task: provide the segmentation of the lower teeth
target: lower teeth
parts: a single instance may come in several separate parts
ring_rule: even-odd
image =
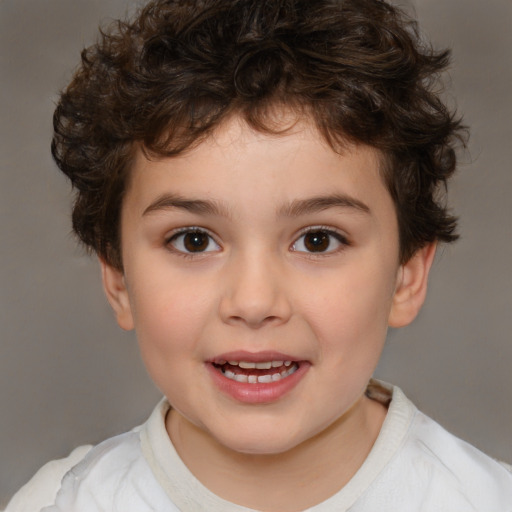
[[[268,383],[275,382],[282,379],[287,377],[293,373],[298,369],[298,365],[294,363],[287,369],[280,373],[269,374],[261,375],[250,375],[239,373],[235,373],[229,370],[222,371],[223,375],[229,379],[237,381],[237,382],[254,384],[257,383]]]

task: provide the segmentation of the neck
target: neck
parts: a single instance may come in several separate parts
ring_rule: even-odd
[[[166,420],[167,430],[179,455],[192,473],[211,491],[225,500],[250,508],[267,512],[295,512],[316,505],[333,495],[346,485],[361,466],[368,455],[378,435],[386,414],[386,408],[381,404],[363,396],[346,414],[320,433],[297,446],[283,453],[260,455],[241,453],[230,449],[219,443],[206,432],[192,424],[172,408]],[[214,465],[204,461],[215,461]]]

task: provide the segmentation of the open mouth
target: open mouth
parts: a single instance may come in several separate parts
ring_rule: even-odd
[[[284,361],[276,360],[256,362],[244,361],[228,361],[220,360],[220,361],[212,363],[214,368],[227,378],[241,383],[258,384],[262,384],[276,382],[288,377],[297,371],[299,367],[299,363],[294,361]]]

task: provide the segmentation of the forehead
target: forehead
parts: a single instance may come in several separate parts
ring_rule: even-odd
[[[331,145],[319,131],[313,122],[304,117],[300,118],[291,111],[282,110],[271,114],[272,118],[268,123],[268,130],[257,130],[249,126],[241,116],[235,114],[219,125],[211,135],[175,156],[163,157],[148,154],[141,145],[136,145],[131,168],[137,175],[137,169],[162,166],[172,166],[173,162],[183,166],[189,164],[193,166],[206,156],[209,161],[223,153],[228,154],[230,159],[241,159],[257,155],[256,161],[265,161],[272,151],[283,156],[289,151],[288,158],[297,155],[320,159],[324,157],[332,158],[336,155],[342,157],[347,155],[364,154],[370,167],[379,171],[383,166],[385,157],[378,149],[341,139]]]
[[[254,192],[261,187],[267,196],[282,193],[290,195],[306,181],[310,190],[335,187],[341,176],[346,180],[345,186],[362,181],[379,188],[384,184],[382,171],[384,158],[381,152],[372,147],[346,142],[338,144],[336,149],[330,146],[313,123],[285,112],[279,119],[271,124],[272,133],[254,130],[240,116],[234,116],[223,123],[206,139],[173,157],[159,157],[149,156],[140,147],[136,148],[128,185],[128,195],[139,194],[142,189],[154,189],[158,180],[162,186],[165,176],[170,187],[184,187],[207,193],[224,183],[226,198],[236,193],[235,185],[256,186]]]

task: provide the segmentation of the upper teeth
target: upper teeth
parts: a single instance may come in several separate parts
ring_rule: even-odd
[[[280,367],[284,365],[289,366],[291,365],[291,361],[279,361],[274,361],[251,362],[247,361],[229,361],[229,364],[233,366],[238,366],[245,369],[267,369]]]
[[[260,383],[269,383],[278,381],[291,375],[298,369],[298,365],[295,363],[287,368],[280,371],[275,369],[273,373],[268,373],[263,375],[259,375],[240,373],[227,369],[221,369],[222,374],[227,378],[238,382],[251,384]]]

